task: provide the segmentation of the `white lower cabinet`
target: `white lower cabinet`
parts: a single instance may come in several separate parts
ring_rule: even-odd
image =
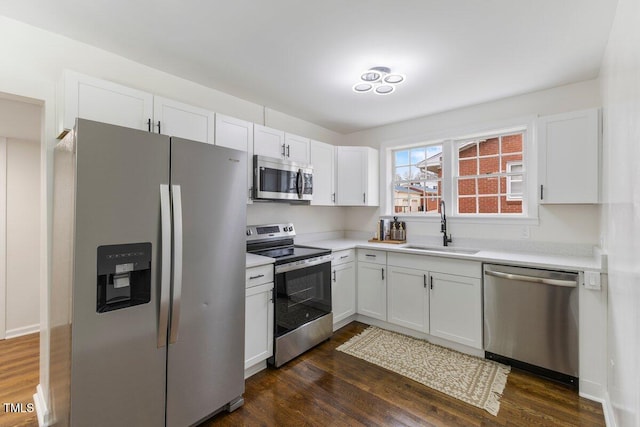
[[[334,325],[356,313],[356,274],[354,261],[344,264],[332,265],[332,301],[333,321]]]
[[[388,271],[387,294],[387,322],[428,334],[429,330],[429,293],[427,284],[429,280],[429,272],[427,271],[394,266],[388,265]]]
[[[333,252],[333,259],[331,264],[332,272],[331,280],[332,284],[331,290],[332,294],[332,306],[334,330],[336,325],[343,320],[356,313],[356,280],[355,249],[349,249],[340,251]]]
[[[386,264],[382,264],[365,262],[358,262],[357,279],[357,291],[358,295],[357,312],[360,314],[381,320],[387,320],[386,276]]]
[[[245,305],[245,356],[244,361],[245,377],[260,370],[248,373],[247,369],[253,368],[262,362],[266,367],[266,359],[273,356],[274,313],[273,290],[274,286],[272,274],[266,274],[267,270],[273,271],[273,265],[247,269],[247,283]],[[256,283],[261,279],[269,283]]]
[[[430,302],[430,334],[445,339],[463,344],[473,348],[482,349],[482,294],[481,279],[442,273],[432,272],[431,277]]]

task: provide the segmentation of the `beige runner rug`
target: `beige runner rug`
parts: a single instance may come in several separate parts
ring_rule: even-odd
[[[491,361],[458,352],[418,339],[371,326],[336,349],[370,362],[402,375],[448,395],[485,410],[493,415],[497,415],[500,407],[500,400],[511,367]]]

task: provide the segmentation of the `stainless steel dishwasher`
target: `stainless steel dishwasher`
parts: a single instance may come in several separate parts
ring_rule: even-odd
[[[484,349],[486,358],[510,364],[578,387],[578,273],[565,272],[500,265],[484,264]]]

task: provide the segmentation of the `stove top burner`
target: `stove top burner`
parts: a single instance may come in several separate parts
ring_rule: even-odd
[[[270,257],[276,259],[276,265],[319,256],[327,255],[331,253],[331,251],[326,249],[307,247],[294,245],[293,246],[272,248],[270,249],[265,249],[257,251],[249,251],[252,253],[259,255]]]

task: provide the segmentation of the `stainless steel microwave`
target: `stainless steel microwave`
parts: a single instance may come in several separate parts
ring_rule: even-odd
[[[308,201],[312,200],[313,188],[313,170],[312,166],[295,162],[263,156],[254,155],[254,199],[271,200]]]

